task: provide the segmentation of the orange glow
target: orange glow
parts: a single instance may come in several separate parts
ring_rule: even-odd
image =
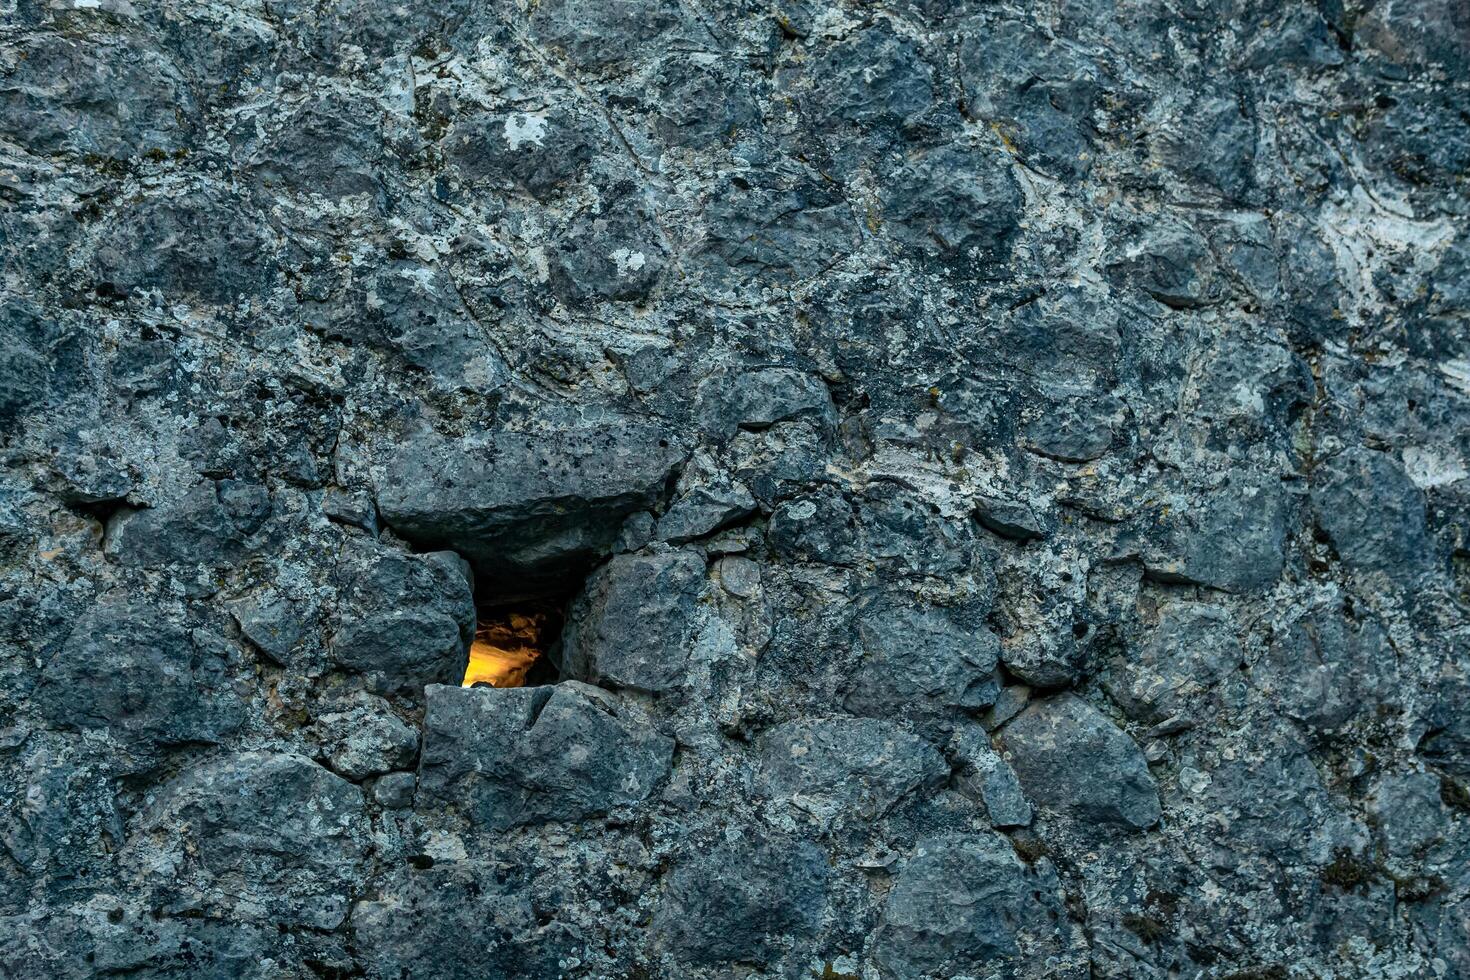
[[[524,687],[529,671],[542,654],[540,646],[543,618],[540,614],[530,616],[512,613],[499,620],[480,622],[469,655],[469,661],[461,686],[468,687],[483,683],[495,687]]]

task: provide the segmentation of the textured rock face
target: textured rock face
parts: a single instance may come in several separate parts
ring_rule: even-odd
[[[1082,823],[1093,825],[1114,825],[1137,830],[1151,826],[1161,816],[1157,791],[1144,756],[1135,743],[1097,710],[1073,695],[1066,694],[1033,703],[1004,728],[1003,744],[1023,785],[1037,802],[1069,813]]]
[[[9,978],[863,978],[1470,977],[1470,56],[1464,0],[1278,0],[857,3],[853,0],[338,0],[0,0],[0,975]],[[547,615],[547,686],[459,689],[478,616]]]
[[[329,656],[336,666],[363,676],[372,688],[387,691],[421,691],[426,682],[450,681],[463,676],[468,647],[476,626],[469,572],[463,559],[447,551],[412,557],[396,551],[369,549],[344,555],[337,572],[340,588],[336,619],[340,625],[329,641]]]
[[[355,867],[363,860],[366,846],[362,790],[301,756],[246,753],[188,771],[161,789],[155,801],[141,814],[139,839],[122,856],[123,865],[136,864],[145,883],[155,890],[152,900],[160,908],[213,910],[216,914],[233,907],[241,919],[332,930],[346,920]]]
[[[871,719],[835,718],[789,722],[772,729],[764,741],[759,786],[764,795],[786,802],[824,822],[836,819],[871,821],[890,811],[903,797],[921,787],[932,790],[948,771],[933,745],[895,725]]]
[[[79,615],[73,630],[40,672],[34,703],[48,723],[64,730],[109,732],[125,746],[146,756],[159,749],[195,742],[216,742],[243,725],[245,708],[230,684],[230,661],[241,656],[226,640],[200,629],[192,630],[159,607],[136,604],[112,595]]]
[[[1067,949],[1069,928],[1060,904],[1055,873],[1025,867],[1006,839],[996,833],[985,832],[923,839],[916,844],[915,854],[895,883],[875,937],[875,959],[881,977],[948,976],[981,962],[1010,975],[1041,974],[1077,965],[1059,956]]]
[[[516,886],[503,884],[492,865],[466,861],[450,866],[401,871],[373,899],[357,904],[352,917],[365,975],[376,980],[406,976],[430,976],[456,980],[472,980],[489,976],[554,976],[558,942],[531,943],[521,937],[538,932],[534,908]]]
[[[784,949],[811,939],[821,925],[818,910],[824,903],[828,872],[822,852],[810,842],[785,840],[731,829],[726,840],[704,853],[691,853],[669,874],[666,900],[652,926],[655,933],[677,961],[687,964],[706,965],[732,962],[765,965]]]
[[[594,688],[568,682],[555,688],[483,689],[431,686],[426,692],[423,748],[419,771],[419,794],[428,806],[451,806],[464,811],[475,824],[501,830],[523,823],[578,821],[645,800],[667,778],[674,742],[653,730],[641,713]]]
[[[677,689],[690,678],[689,654],[699,622],[699,603],[705,591],[705,563],[702,555],[684,550],[634,556],[618,555],[590,577],[564,639],[566,669],[574,675],[612,686],[652,692]]]
[[[941,609],[925,609],[905,599],[881,604],[859,621],[858,628],[865,660],[853,678],[845,706],[855,713],[884,718],[904,714],[916,720],[925,713],[951,717],[957,710],[983,708],[994,702],[1000,686],[996,674],[999,640],[984,626]]]

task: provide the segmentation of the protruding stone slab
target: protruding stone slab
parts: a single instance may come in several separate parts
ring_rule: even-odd
[[[574,427],[552,427],[543,431],[499,432],[477,439],[454,440],[433,434],[418,435],[396,450],[377,480],[378,505],[383,518],[395,531],[418,544],[456,549],[474,562],[479,572],[513,581],[603,551],[614,542],[624,517],[657,501],[685,454],[669,431],[653,425],[621,420]]]

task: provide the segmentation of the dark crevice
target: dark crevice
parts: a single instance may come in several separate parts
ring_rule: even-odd
[[[113,498],[99,501],[71,501],[66,503],[66,507],[74,513],[96,521],[100,525],[99,546],[105,550],[108,539],[115,527],[114,520],[135,509],[123,498]]]
[[[525,727],[527,731],[534,728],[542,713],[551,700],[551,691],[538,691],[532,699],[531,708]]]

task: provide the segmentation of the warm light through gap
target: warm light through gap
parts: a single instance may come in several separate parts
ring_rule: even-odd
[[[495,687],[523,687],[532,668],[543,654],[543,638],[547,617],[542,613],[531,614],[509,613],[491,620],[480,620],[472,647],[462,685],[468,688],[482,683]]]

